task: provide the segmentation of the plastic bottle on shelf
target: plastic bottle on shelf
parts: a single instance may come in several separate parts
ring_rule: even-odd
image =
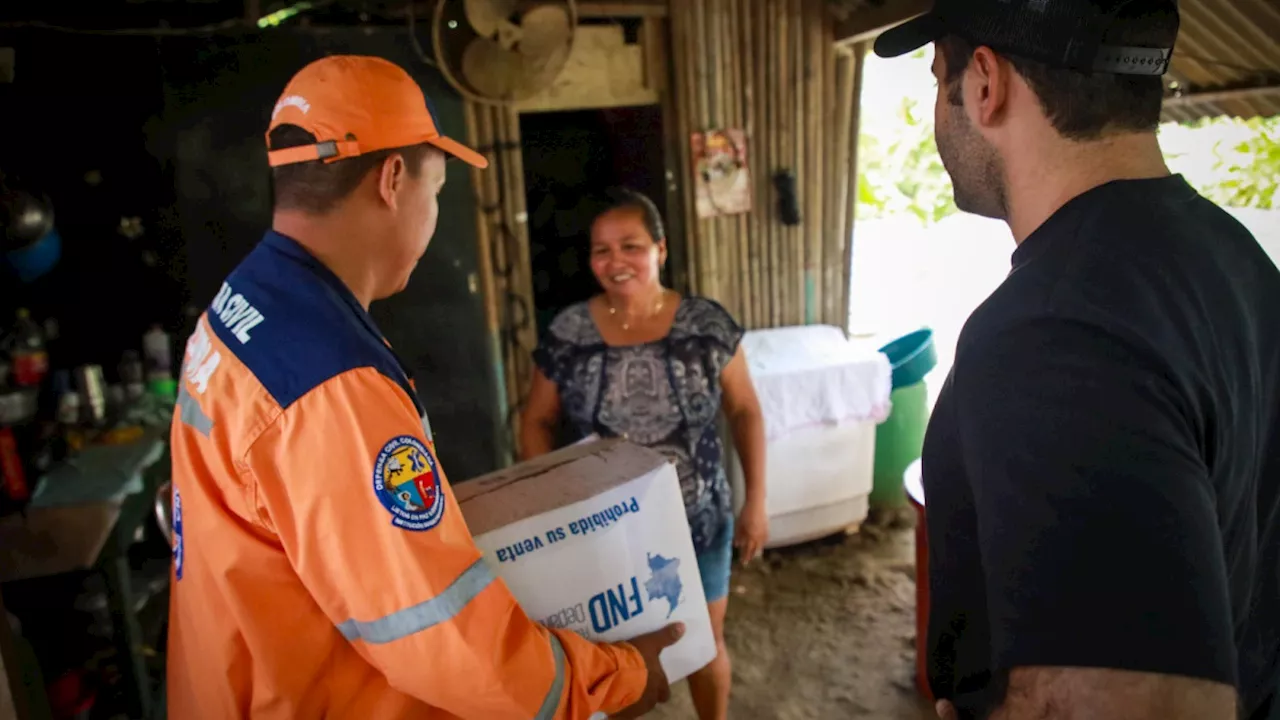
[[[12,428],[0,425],[0,500],[6,500],[14,505],[21,506],[30,498],[30,487],[27,482],[26,473],[19,450],[17,440]]]
[[[18,309],[16,316],[16,322],[6,342],[11,366],[11,382],[18,387],[37,387],[44,381],[49,369],[49,361],[43,332],[39,324],[33,321],[27,309]]]
[[[127,400],[131,402],[137,400],[145,394],[145,376],[144,365],[137,351],[129,349],[123,353],[118,369],[120,381],[125,391]]]
[[[173,376],[172,347],[170,336],[159,324],[155,324],[143,337],[143,352],[147,385],[151,393],[157,397],[170,402],[176,394],[176,383]]]
[[[143,338],[143,350],[148,376],[154,379],[162,377],[172,377],[172,358],[170,337],[159,324],[154,324]]]

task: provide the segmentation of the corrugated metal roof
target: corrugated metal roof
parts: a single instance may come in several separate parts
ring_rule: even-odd
[[[1168,81],[1177,84],[1177,90],[1190,96],[1166,104],[1165,119],[1184,121],[1206,116],[1225,115],[1249,117],[1280,115],[1280,4],[1275,0],[1180,0],[1181,30]],[[1236,93],[1216,92],[1239,88],[1271,87],[1267,92]],[[1204,101],[1194,101],[1194,95],[1206,93]]]

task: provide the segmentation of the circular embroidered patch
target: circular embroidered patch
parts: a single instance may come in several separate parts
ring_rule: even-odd
[[[380,502],[391,513],[393,525],[409,531],[425,531],[433,528],[442,520],[445,504],[445,496],[442,490],[435,459],[420,440],[412,436],[404,435],[389,440],[378,454],[373,471],[373,486]]]

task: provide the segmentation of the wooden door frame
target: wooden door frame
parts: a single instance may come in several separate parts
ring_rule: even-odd
[[[499,464],[507,464],[518,458],[520,417],[532,374],[532,355],[538,340],[534,312],[533,279],[529,250],[527,194],[523,176],[523,150],[519,127],[520,110],[502,109],[466,101],[468,142],[491,161],[490,169],[470,171],[476,197],[478,270],[490,345],[489,358],[497,379]],[[669,260],[666,276],[674,289],[686,293],[689,287],[688,251],[683,224],[685,196],[682,149],[684,142],[678,131],[677,108],[671,90],[672,63],[666,3],[579,3],[580,16],[641,19],[641,34],[646,74],[657,86],[663,126],[663,149]],[[512,328],[512,303],[527,308],[526,327]],[[511,242],[510,233],[519,245],[514,254],[501,244]],[[495,132],[494,122],[506,125]]]

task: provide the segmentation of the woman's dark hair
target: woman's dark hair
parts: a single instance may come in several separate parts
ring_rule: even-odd
[[[652,200],[642,193],[625,187],[607,189],[601,203],[601,207],[596,215],[596,219],[608,212],[621,209],[632,209],[637,210],[641,213],[644,226],[656,244],[665,238],[665,231],[663,221],[658,209]]]

